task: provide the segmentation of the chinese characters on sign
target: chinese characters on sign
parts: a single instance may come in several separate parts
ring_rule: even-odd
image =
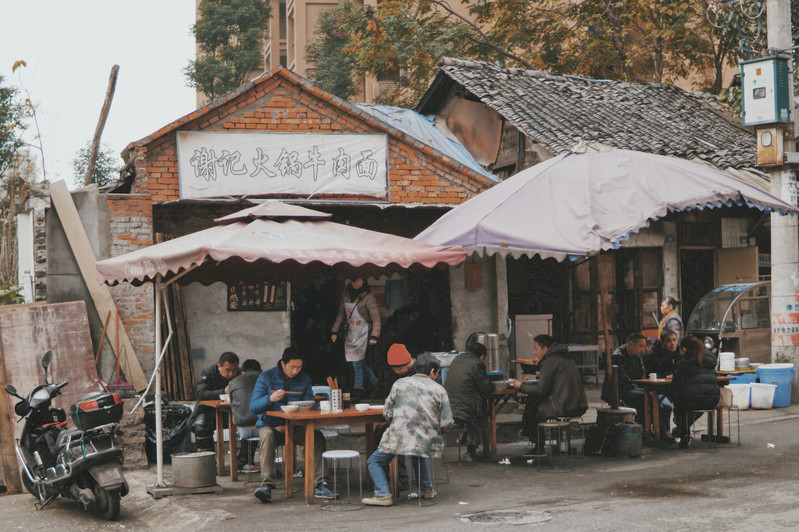
[[[249,283],[239,282],[239,283],[228,285],[227,294],[227,307],[228,311],[285,311],[287,307],[286,296],[286,282],[274,283],[263,282]]]
[[[310,195],[319,194],[345,194],[364,195],[382,198],[387,198],[387,136],[383,134],[303,134],[212,132],[178,132],[178,163],[181,199],[237,195],[292,194]]]

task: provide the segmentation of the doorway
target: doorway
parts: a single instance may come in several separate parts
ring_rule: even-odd
[[[682,298],[682,307],[680,311],[683,321],[687,325],[690,315],[700,298],[715,287],[714,264],[714,249],[688,249],[682,248],[680,252],[680,282]]]

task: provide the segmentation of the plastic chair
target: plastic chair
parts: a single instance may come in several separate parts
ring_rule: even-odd
[[[337,464],[339,460],[347,460],[358,459],[359,465],[359,474],[358,483],[360,495],[358,501],[363,500],[362,473],[362,466],[359,452],[351,450],[333,450],[325,451],[322,455],[323,459],[332,461],[334,473],[333,478],[333,491],[337,493]],[[352,503],[350,492],[350,480],[349,469],[347,469],[347,503],[344,503],[339,500],[324,500],[322,507],[323,510],[339,511],[349,511],[362,509],[365,505],[361,503]]]
[[[331,394],[329,386],[317,385],[312,387],[312,391],[314,395],[325,395],[327,398],[327,400],[330,400]]]

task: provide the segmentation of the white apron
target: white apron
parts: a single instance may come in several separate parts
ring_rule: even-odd
[[[358,312],[356,302],[350,303],[345,302],[345,311],[349,317],[347,321],[347,331],[345,341],[345,357],[348,362],[360,361],[364,359],[369,337],[369,324]]]

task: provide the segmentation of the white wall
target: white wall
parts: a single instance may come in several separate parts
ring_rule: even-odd
[[[195,371],[197,375],[205,368],[218,361],[219,356],[226,351],[231,351],[237,354],[242,362],[250,357],[259,361],[265,371],[275,365],[290,342],[290,315],[288,311],[252,312],[245,311],[235,312],[227,311],[226,287],[225,283],[215,283],[209,286],[193,283],[184,288],[186,311]]]

